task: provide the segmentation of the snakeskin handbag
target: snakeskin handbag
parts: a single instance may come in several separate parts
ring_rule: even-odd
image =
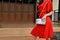
[[[36,24],[38,24],[45,25],[46,23],[46,19],[42,19],[38,18],[36,20]]]

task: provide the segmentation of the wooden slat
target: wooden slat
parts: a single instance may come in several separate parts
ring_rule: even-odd
[[[32,22],[33,24],[34,20],[34,13],[33,12],[29,12],[28,16],[29,14],[28,18],[29,22]]]
[[[21,6],[21,4],[17,4],[15,5],[16,7],[16,11],[21,11],[22,4]]]
[[[3,11],[8,11],[9,5],[9,3],[5,3],[4,1],[3,6]]]
[[[1,11],[2,3],[0,1],[0,13]]]
[[[2,20],[2,16],[0,11],[0,22]]]
[[[22,5],[23,7],[23,12],[28,12],[29,10],[28,6],[29,8],[29,5],[28,4],[24,4]]]
[[[28,8],[29,10],[27,11],[32,12],[34,11],[34,5],[32,4],[27,5],[30,7]]]
[[[23,22],[27,23],[28,21],[28,14],[30,13],[26,12],[23,12],[23,16],[22,14],[23,17],[22,18]]]
[[[1,14],[2,18],[2,21],[7,22],[8,22],[8,12],[2,12],[2,16]]]
[[[18,12],[16,14],[16,20],[17,22],[21,22],[21,14],[22,13]]]
[[[9,22],[14,22],[15,20],[15,15],[17,15],[13,12],[10,12],[8,17],[9,19],[8,18]]]
[[[10,6],[9,9],[10,13],[11,11],[15,12],[15,4],[14,3],[10,3],[9,6]]]

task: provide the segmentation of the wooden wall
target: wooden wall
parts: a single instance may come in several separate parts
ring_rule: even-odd
[[[31,23],[29,22],[34,23],[34,5],[32,4],[27,4],[15,3],[4,2],[0,2],[0,22],[21,22],[19,23],[23,22],[26,23],[24,22],[28,22]]]

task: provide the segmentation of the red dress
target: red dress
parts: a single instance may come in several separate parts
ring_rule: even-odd
[[[52,26],[52,22],[49,16],[47,16],[46,19],[46,25],[37,25],[39,24],[35,25],[35,26],[31,32],[32,35],[37,37],[37,36],[41,38],[53,38],[54,35]],[[44,7],[44,12],[43,10],[41,18],[48,12],[52,11],[53,10],[52,5],[52,4],[51,0],[48,0],[50,1],[46,1],[48,2],[45,8]],[[44,6],[46,2],[43,2],[42,4],[38,6],[38,8],[41,12],[42,10],[42,9]],[[40,13],[39,12],[39,14],[40,14]]]

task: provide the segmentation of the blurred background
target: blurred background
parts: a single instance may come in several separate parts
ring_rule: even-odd
[[[35,24],[35,20],[37,17],[37,5],[39,1],[40,0],[0,0],[0,40],[34,40],[34,37],[30,35],[30,31],[31,31]],[[59,39],[60,35],[60,7],[59,9],[60,5],[59,1],[60,2],[59,0],[54,0],[52,1],[53,5],[53,9],[54,13],[51,17],[52,22],[55,35],[55,38],[51,39],[52,40],[59,40],[60,38]]]

